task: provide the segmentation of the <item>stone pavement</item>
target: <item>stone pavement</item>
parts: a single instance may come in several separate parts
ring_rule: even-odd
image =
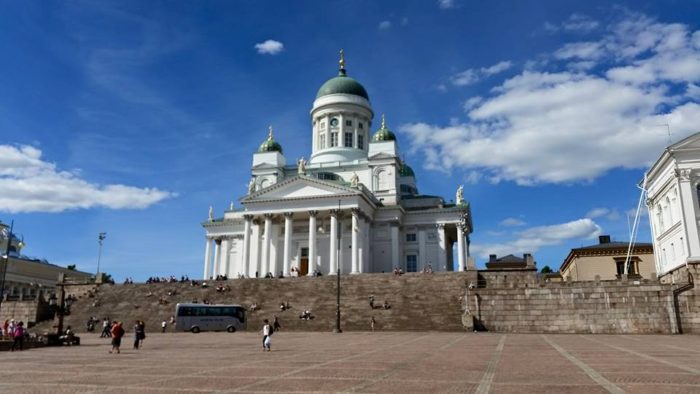
[[[3,352],[0,358],[0,392],[25,393],[72,393],[267,392],[446,393],[541,393],[554,392],[577,393],[681,393],[700,392],[700,336],[554,335],[480,333],[390,332],[306,333],[281,331],[273,336],[273,352],[261,352],[261,337],[253,333],[149,334],[142,349],[132,351],[130,334],[125,337],[122,354],[108,354],[109,340],[83,334],[83,345],[77,347],[45,348],[13,353]]]

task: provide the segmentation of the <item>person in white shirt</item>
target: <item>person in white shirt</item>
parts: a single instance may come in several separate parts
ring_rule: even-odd
[[[266,351],[271,351],[271,336],[273,332],[273,328],[272,327],[267,319],[264,319],[264,324],[262,329],[263,339],[263,351],[268,350]]]

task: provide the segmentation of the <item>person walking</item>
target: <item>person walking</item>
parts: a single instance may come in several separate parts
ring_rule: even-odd
[[[13,334],[13,343],[10,351],[14,351],[18,346],[18,350],[22,351],[23,349],[23,345],[24,337],[25,333],[22,320],[15,326],[12,336]]]
[[[271,351],[271,336],[273,332],[273,328],[269,323],[268,319],[264,319],[264,324],[262,329],[263,339],[263,351],[268,350],[266,351]]]
[[[162,332],[163,333],[167,332],[166,331],[167,325],[167,321],[165,320],[163,320],[161,324]]]
[[[111,327],[112,329],[110,322],[108,318],[105,318],[102,323],[102,331],[100,337],[101,338],[107,337],[111,337]]]
[[[273,325],[273,331],[279,331],[281,327],[281,324],[280,324],[277,316],[275,315],[274,314]]]
[[[370,320],[371,331],[372,330],[374,333],[375,327],[376,322],[374,317],[372,316]]]
[[[113,321],[111,330],[112,344],[112,348],[108,353],[112,353],[116,352],[118,355],[120,352],[121,340],[125,332],[122,326],[122,322]]]
[[[142,346],[142,342],[145,338],[145,325],[144,321],[136,320],[134,327],[134,349],[138,349]]]

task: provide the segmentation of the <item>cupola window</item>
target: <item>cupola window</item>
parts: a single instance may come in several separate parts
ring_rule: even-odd
[[[326,146],[326,136],[325,134],[321,134],[319,140],[319,149],[324,149]]]
[[[361,129],[363,129],[363,123],[361,122],[358,123],[358,128]]]
[[[337,132],[333,132],[332,134],[331,132],[331,147],[334,147],[338,146],[338,134]]]
[[[352,147],[353,143],[353,134],[351,133],[344,133],[344,146],[347,147]]]
[[[363,142],[363,137],[362,135],[358,135],[358,149],[364,149]]]
[[[345,125],[348,126],[352,126],[352,120],[346,120]]]

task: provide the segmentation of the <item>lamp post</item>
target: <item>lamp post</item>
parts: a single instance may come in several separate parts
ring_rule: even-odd
[[[336,253],[337,275],[337,283],[336,316],[336,325],[333,332],[336,333],[342,333],[340,321],[341,321],[340,302],[340,278],[341,274],[340,265],[340,246],[341,232],[342,226],[340,221],[338,218],[337,223],[337,248]],[[338,215],[340,215],[341,200],[339,200],[338,205]]]
[[[7,239],[7,243],[5,251],[3,256],[4,264],[2,268],[2,272],[0,274],[0,310],[5,296],[5,284],[6,274],[9,263],[9,256],[10,248],[12,240],[12,234],[14,222],[12,220],[9,231],[6,235]]]
[[[100,265],[102,248],[103,242],[106,237],[106,232],[100,232],[98,235],[98,244],[99,242],[98,258],[97,265],[96,280],[99,275],[100,273]]]

